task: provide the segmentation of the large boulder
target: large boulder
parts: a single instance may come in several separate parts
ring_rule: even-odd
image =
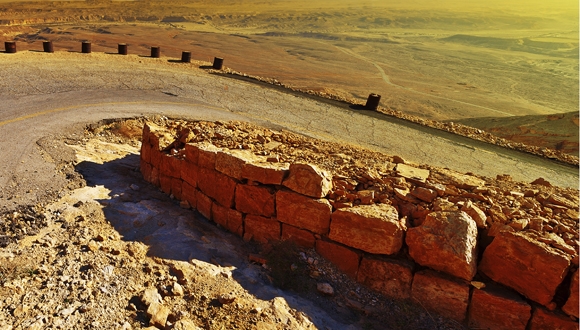
[[[403,242],[403,238],[406,227],[402,221],[398,219],[398,213],[393,206],[385,204],[375,204],[373,205],[362,205],[336,211],[332,214],[331,219],[329,238],[333,240],[354,248],[375,254],[385,254],[389,255],[397,253],[401,249]]]
[[[505,231],[498,234],[484,252],[479,268],[482,272],[493,280],[516,290],[530,299],[548,307],[558,287],[566,275],[570,264],[570,257],[560,250],[551,247],[546,244],[533,239],[522,232],[511,232]]]
[[[406,237],[406,243],[409,248],[409,254],[417,263],[452,275],[467,280],[471,280],[477,272],[477,226],[474,220],[465,212],[459,211],[457,212],[434,212],[427,215],[421,226],[408,229]]]
[[[290,164],[288,177],[281,183],[288,188],[294,191],[307,196],[318,198],[324,197],[329,193],[332,188],[332,176],[327,172],[314,165],[306,164]]]

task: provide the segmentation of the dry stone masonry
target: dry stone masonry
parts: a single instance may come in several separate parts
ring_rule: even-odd
[[[291,240],[306,248],[313,248],[349,276],[390,298],[415,300],[428,310],[475,328],[506,329],[578,329],[578,190],[553,187],[543,179],[530,184],[514,182],[506,175],[493,179],[407,163],[399,157],[391,157],[355,147],[338,145],[306,138],[287,132],[277,132],[239,122],[222,123],[159,120],[144,126],[141,153],[141,171],[145,179],[181,201],[181,206],[194,208],[202,215],[242,238],[267,244],[279,240]]]

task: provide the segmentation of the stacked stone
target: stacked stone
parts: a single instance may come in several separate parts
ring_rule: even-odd
[[[388,297],[419,301],[425,308],[473,327],[499,329],[578,329],[578,272],[568,273],[578,266],[577,252],[564,253],[561,248],[567,243],[553,239],[557,244],[543,243],[507,220],[504,213],[480,209],[476,202],[487,197],[477,191],[485,182],[472,176],[453,174],[457,187],[426,182],[430,171],[401,164],[396,165],[397,178],[390,178],[395,197],[383,203],[371,193],[363,191],[349,197],[345,186],[333,186],[342,180],[311,164],[291,164],[271,162],[246,150],[220,149],[209,143],[185,143],[186,139],[179,139],[162,150],[159,142],[163,129],[147,123],[144,128],[141,155],[141,170],[145,179],[221,226],[245,239],[265,243],[280,240],[291,240],[306,248],[313,248],[351,277]],[[459,207],[449,200],[461,195],[460,187],[475,191],[466,195],[474,201],[462,201]],[[568,293],[566,301],[554,302],[557,291]],[[563,205],[566,201],[545,197],[549,205]],[[445,202],[433,200],[442,196],[451,197]],[[473,281],[476,276],[485,282]],[[359,201],[354,204],[347,199]]]

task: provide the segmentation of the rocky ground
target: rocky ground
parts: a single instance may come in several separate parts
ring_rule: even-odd
[[[290,245],[262,247],[247,243],[215,226],[142,180],[138,167],[138,142],[143,119],[88,126],[84,136],[51,138],[45,145],[54,145],[76,154],[74,163],[58,167],[69,180],[68,189],[35,206],[23,205],[17,210],[2,214],[0,224],[0,329],[71,329],[76,328],[115,329],[163,328],[170,329],[312,329],[460,329],[461,325],[429,313],[421,308],[420,302],[395,302],[375,294],[344,276],[312,251],[301,251]],[[179,133],[187,126],[189,141],[209,141],[220,147],[247,149],[279,162],[308,161],[333,172],[335,188],[330,196],[336,208],[364,203],[391,203],[402,199],[416,202],[424,196],[407,192],[412,180],[381,179],[392,172],[391,164],[406,162],[399,157],[381,154],[353,146],[333,144],[282,131],[278,132],[241,122],[187,122],[157,117],[149,119],[169,128],[164,144],[171,147]],[[509,177],[483,178],[420,165],[431,172],[431,188],[455,192],[444,201],[421,203],[413,210],[404,211],[404,202],[397,205],[413,222],[430,210],[453,208],[466,197],[477,197],[479,207],[492,212],[490,230],[526,231],[546,243],[576,256],[574,263],[578,266],[578,190],[554,187],[541,179],[532,184],[511,181]]]
[[[266,248],[244,242],[203,219],[196,212],[180,207],[177,202],[142,180],[138,167],[138,142],[142,120],[88,126],[84,134],[48,138],[38,145],[75,154],[74,162],[61,161],[56,170],[70,182],[66,188],[36,205],[23,205],[15,211],[4,212],[0,218],[0,329],[199,329],[461,329],[461,325],[429,313],[416,302],[394,302],[374,293],[347,278],[312,251],[301,251],[290,245],[277,245]],[[357,178],[357,174],[348,163],[370,168],[392,161],[392,157],[349,146],[340,146],[312,140],[286,132],[274,132],[243,123],[193,123],[199,130],[198,139],[208,139],[219,145],[251,149],[258,153],[269,154],[281,161],[303,159],[318,163],[327,168],[331,167],[346,178]],[[153,118],[158,124],[181,125],[163,118]]]

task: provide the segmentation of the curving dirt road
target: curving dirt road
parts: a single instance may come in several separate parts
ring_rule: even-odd
[[[194,119],[221,120],[245,120],[279,129],[286,129],[314,137],[359,145],[389,154],[398,155],[410,161],[493,177],[499,174],[509,174],[516,180],[531,181],[541,176],[556,185],[578,187],[578,171],[575,167],[564,165],[530,155],[501,148],[406,122],[369,111],[359,111],[285,93],[261,86],[208,74],[198,68],[199,64],[184,64],[146,57],[99,54],[21,52],[16,54],[0,54],[1,77],[0,82],[0,152],[3,164],[0,170],[0,207],[16,203],[36,201],[43,192],[56,184],[57,178],[46,174],[52,165],[44,160],[48,157],[36,147],[38,140],[45,136],[74,130],[88,123],[103,119],[157,114]]]

